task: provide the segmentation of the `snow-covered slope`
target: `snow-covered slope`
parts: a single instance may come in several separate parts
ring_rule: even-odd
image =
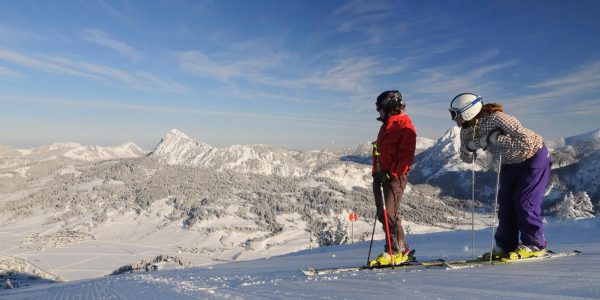
[[[578,158],[582,158],[594,153],[600,149],[600,129],[592,131],[582,134],[550,141],[547,141],[548,147],[554,149],[558,151],[568,151],[572,150]]]
[[[66,143],[56,143],[51,145],[38,147],[31,149],[22,149],[18,150],[24,158],[34,160],[55,159],[61,157],[85,161],[96,161],[123,158],[139,157],[145,155],[144,151],[132,142],[122,144],[122,145],[114,147],[92,146],[86,146],[71,142]]]
[[[64,158],[89,162],[114,159],[140,157],[146,153],[134,143],[130,142],[114,147],[108,147],[89,145],[87,146],[72,142],[65,143],[55,143],[50,145],[27,149],[15,149],[5,146],[0,146],[0,158],[5,160],[10,159],[20,159],[34,162]]]
[[[67,151],[63,156],[74,159],[90,161],[97,161],[124,158],[129,158],[140,157],[146,154],[144,151],[134,143],[129,142],[115,147],[86,146],[79,146],[74,149]]]
[[[575,193],[582,192],[586,192],[592,200],[597,209],[600,203],[600,129],[586,133],[549,142],[549,146],[553,163],[553,175],[551,188],[548,192],[548,197],[551,202],[558,202],[571,192]]]
[[[598,206],[600,199],[600,151],[596,151],[596,152],[583,158],[576,163],[560,168],[553,170],[556,175],[555,181],[559,181],[559,186],[563,188],[559,194],[558,192],[558,198],[561,199],[570,192],[586,192],[592,199],[595,205]]]
[[[417,137],[416,145],[416,149],[415,153],[418,154],[432,147],[436,142],[435,140],[423,137]]]
[[[553,163],[553,169],[564,167],[577,163],[584,158],[597,152],[600,150],[600,129],[586,133],[560,139],[544,141],[551,152]]]
[[[1,289],[16,288],[23,286],[27,286],[33,283],[38,284],[61,282],[65,282],[65,279],[53,274],[49,273],[41,268],[23,259],[12,256],[4,256],[0,255],[0,299],[1,297]]]
[[[441,188],[443,193],[458,198],[470,198],[472,164],[463,162],[460,158],[460,128],[455,126],[450,129],[430,147],[416,156],[409,179],[412,184],[429,184]],[[492,178],[488,172],[490,165],[490,160],[486,152],[478,151],[478,158],[474,166],[478,175],[479,187],[485,187],[491,182]],[[485,195],[489,194],[490,189],[486,189],[482,191]]]
[[[0,182],[2,178],[26,177],[30,176],[34,177],[55,172],[62,173],[73,173],[73,165],[82,165],[102,161],[129,158],[141,157],[147,154],[135,144],[130,142],[114,147],[92,146],[86,146],[71,142],[67,143],[59,143],[28,149],[16,149],[6,146],[0,146]]]
[[[115,297],[122,299],[366,299],[482,299],[600,299],[600,235],[596,234],[600,227],[600,218],[579,221],[555,222],[546,225],[546,235],[551,249],[558,251],[582,250],[582,255],[528,263],[494,266],[487,266],[453,270],[433,269],[399,270],[375,270],[306,277],[297,269],[311,267],[319,268],[362,265],[365,261],[369,246],[369,242],[307,250],[268,259],[231,263],[215,266],[149,273],[138,273],[65,283],[59,283],[20,289],[0,291],[0,299],[58,299],[77,298],[94,300]],[[424,260],[439,258],[450,259],[470,259],[471,232],[467,231],[458,231],[409,236],[412,245],[417,251],[417,258]],[[475,232],[476,254],[490,248],[490,229]],[[383,242],[379,239],[373,247],[377,251],[383,248]]]

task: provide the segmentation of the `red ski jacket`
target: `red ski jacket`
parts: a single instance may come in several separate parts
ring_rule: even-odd
[[[410,167],[413,163],[416,145],[416,131],[408,115],[401,113],[401,114],[390,116],[387,121],[380,128],[373,154],[373,165],[372,172],[387,172],[396,179],[401,175],[408,173]],[[378,151],[379,155],[376,155]]]

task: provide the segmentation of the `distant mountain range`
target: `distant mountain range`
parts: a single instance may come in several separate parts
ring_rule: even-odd
[[[126,143],[117,147],[83,146],[77,143],[60,143],[29,149],[15,149],[0,145],[0,178],[36,178],[37,172],[46,173],[52,169],[59,174],[79,171],[64,166],[70,166],[134,158],[172,166],[183,166],[218,172],[229,172],[281,177],[301,177],[326,178],[349,190],[357,187],[369,189],[370,179],[369,168],[372,150],[370,143],[359,144],[355,148],[335,151],[293,151],[265,145],[236,145],[224,148],[216,148],[204,143],[193,140],[180,131],[173,129],[161,140],[152,152],[147,153],[133,143]],[[584,134],[545,142],[551,151],[554,172],[548,195],[550,202],[558,201],[568,192],[587,192],[597,208],[600,195],[598,181],[600,138],[600,129]],[[469,199],[471,194],[471,164],[462,162],[459,157],[459,127],[453,127],[436,141],[424,138],[418,138],[416,159],[409,177],[412,185],[428,185],[438,188],[441,195],[461,199]],[[495,190],[495,162],[484,152],[480,151],[475,165],[477,189],[482,198],[489,198]]]

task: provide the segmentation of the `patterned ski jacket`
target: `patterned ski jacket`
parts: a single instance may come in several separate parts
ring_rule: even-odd
[[[416,131],[408,115],[401,113],[401,114],[390,116],[387,121],[380,128],[373,154],[373,164],[372,173],[380,171],[387,172],[396,178],[404,174],[408,173],[413,162],[416,146]],[[375,155],[377,151],[380,155]]]
[[[475,126],[463,127],[460,133],[461,147],[470,140],[473,140],[478,149],[482,148],[480,138],[500,129],[501,133],[498,137],[498,143],[495,145],[489,145],[486,150],[489,150],[494,160],[502,153],[502,164],[514,164],[523,162],[534,155],[543,145],[543,140],[541,136],[526,128],[514,117],[502,112],[497,112],[483,115]],[[472,162],[473,156],[469,154],[465,154],[461,150],[460,157],[464,162]]]

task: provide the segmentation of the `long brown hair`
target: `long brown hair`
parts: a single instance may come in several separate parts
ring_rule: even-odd
[[[484,104],[482,108],[480,113],[489,114],[491,114],[497,112],[503,112],[503,108],[502,104],[496,103],[487,103],[489,104]]]
[[[477,120],[485,115],[489,115],[498,112],[503,112],[503,108],[502,104],[496,103],[489,103],[483,105],[481,111],[472,119],[468,121],[465,121],[464,127],[468,127],[473,126],[476,124]]]

